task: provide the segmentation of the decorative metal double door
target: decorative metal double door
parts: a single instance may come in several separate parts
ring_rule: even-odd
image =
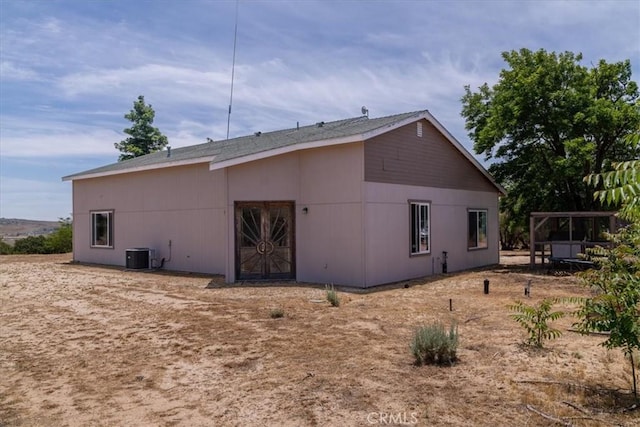
[[[266,280],[295,279],[294,224],[294,202],[236,202],[235,207],[236,242],[236,279],[241,280]]]

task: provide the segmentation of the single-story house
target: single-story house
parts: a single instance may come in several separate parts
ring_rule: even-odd
[[[426,110],[377,118],[359,117],[269,132],[162,151],[64,177],[73,184],[73,244],[75,261],[124,266],[134,248],[152,248],[152,265],[170,270],[224,275],[227,282],[263,280],[291,280],[366,288],[392,282],[499,263],[498,199],[505,192],[474,157]]]

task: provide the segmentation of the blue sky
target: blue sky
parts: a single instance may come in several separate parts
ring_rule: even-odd
[[[494,84],[504,64],[500,52],[520,49],[583,52],[585,65],[631,59],[635,81],[640,80],[640,2],[635,0],[585,1],[327,1],[256,1],[240,0],[233,106],[230,137],[315,123],[359,116],[361,106],[367,106],[371,117],[427,109],[466,147],[472,150],[460,112],[464,85]],[[62,182],[60,177],[117,161],[118,153],[113,144],[125,138],[122,130],[130,125],[123,117],[139,94],[156,110],[155,125],[168,137],[172,148],[226,138],[236,1],[164,0],[78,0],[72,1],[0,0],[0,217],[52,220],[71,215],[71,182]]]

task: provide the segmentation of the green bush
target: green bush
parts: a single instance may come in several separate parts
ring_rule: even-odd
[[[331,303],[332,306],[337,307],[340,305],[340,300],[337,293],[332,285],[330,288],[326,286],[326,296],[327,300]]]
[[[11,245],[0,239],[0,255],[8,255],[13,253],[13,248]]]
[[[41,234],[40,236],[29,236],[25,238],[17,240],[15,242],[13,250],[13,253],[18,254],[44,254],[48,253],[47,242],[47,238]]]
[[[453,364],[457,359],[457,351],[459,340],[459,336],[456,325],[452,324],[447,332],[443,324],[439,322],[426,326],[422,326],[415,331],[410,347],[415,359],[417,365],[428,364]]]
[[[39,236],[29,236],[23,239],[16,240],[13,248],[8,247],[12,250],[5,253],[5,249],[4,245],[0,245],[1,254],[7,254],[11,253],[18,254],[40,254],[67,253],[72,251],[72,224],[70,218],[65,219],[61,218],[59,222],[61,226],[48,236],[41,235]]]
[[[547,322],[555,320],[563,317],[565,313],[561,311],[552,312],[551,309],[555,300],[551,299],[544,299],[536,306],[529,306],[519,301],[514,304],[509,306],[510,310],[517,313],[510,316],[523,327],[527,331],[528,335],[527,343],[541,349],[545,340],[557,338],[562,334],[559,330],[551,328]]]
[[[48,253],[67,253],[72,251],[72,224],[67,220],[60,220],[61,226],[48,236],[46,244],[47,245]]]

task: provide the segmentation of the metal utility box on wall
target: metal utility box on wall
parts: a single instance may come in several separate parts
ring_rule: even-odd
[[[126,269],[148,269],[152,268],[152,260],[154,259],[155,251],[151,249],[147,248],[132,248],[126,250]]]

